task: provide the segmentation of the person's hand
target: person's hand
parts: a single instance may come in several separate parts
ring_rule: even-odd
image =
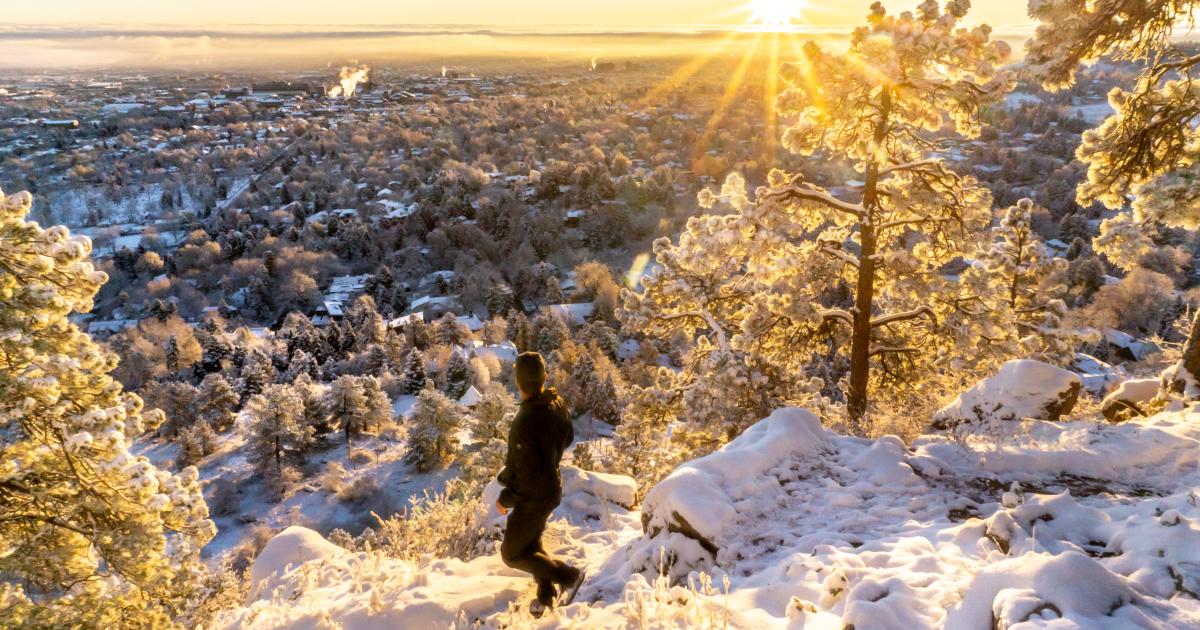
[[[509,509],[505,507],[497,500],[496,505],[497,509],[501,515],[505,515],[508,513]]]

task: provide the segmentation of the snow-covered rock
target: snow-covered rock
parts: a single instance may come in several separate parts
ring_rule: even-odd
[[[997,374],[979,382],[933,416],[933,427],[941,431],[965,423],[985,423],[1026,419],[1058,420],[1061,416],[1070,413],[1078,399],[1082,384],[1080,377],[1073,372],[1034,360],[1013,360],[1003,364]]]
[[[1128,378],[1128,374],[1123,367],[1112,365],[1088,354],[1076,353],[1071,365],[1071,369],[1081,376],[1084,390],[1095,396],[1104,396],[1111,387],[1122,382]]]
[[[315,531],[303,527],[293,526],[287,528],[272,538],[261,551],[250,568],[250,600],[257,598],[261,593],[268,592],[277,585],[277,581],[291,569],[307,562],[332,559],[344,554],[345,550],[329,542]]]
[[[1144,415],[1144,403],[1151,401],[1157,396],[1161,385],[1160,379],[1135,379],[1125,381],[1103,399],[1101,409],[1104,416],[1111,421],[1116,421],[1123,416],[1136,415]]]
[[[642,509],[643,529],[652,536],[664,531],[680,533],[699,542],[706,549],[713,553],[732,536],[737,536],[736,519],[743,502],[758,498],[767,499],[778,490],[778,484],[764,473],[784,460],[817,453],[825,442],[825,433],[818,418],[809,411],[796,408],[784,408],[752,426],[717,452],[681,465],[646,494]]]
[[[616,504],[630,510],[636,502],[637,481],[629,476],[588,471],[573,466],[565,465],[560,468],[563,486],[564,502],[574,494],[583,494]]]

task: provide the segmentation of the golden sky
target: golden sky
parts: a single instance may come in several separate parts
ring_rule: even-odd
[[[665,28],[704,25],[735,25],[745,23],[750,13],[744,0],[605,0],[601,2],[581,2],[577,0],[419,0],[41,0],[34,2],[11,2],[3,11],[8,24],[75,25],[154,25],[187,26],[233,24],[305,25],[310,26],[446,24],[451,25],[493,25],[536,28],[556,25]],[[790,3],[800,7],[798,25],[822,28],[860,24],[872,0],[799,0]],[[975,0],[972,12],[973,21],[983,21],[999,28],[1028,26],[1024,0]],[[884,0],[892,12],[915,7],[919,0]]]

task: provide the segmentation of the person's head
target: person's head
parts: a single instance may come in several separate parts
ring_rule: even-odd
[[[543,358],[538,352],[527,352],[519,355],[515,360],[514,371],[517,385],[523,399],[535,396],[542,392],[546,380],[547,368]]]

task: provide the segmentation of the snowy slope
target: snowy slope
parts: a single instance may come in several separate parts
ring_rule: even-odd
[[[1116,425],[1036,422],[1001,440],[977,438],[964,443],[937,436],[922,437],[910,451],[895,437],[868,440],[834,435],[804,410],[780,410],[716,453],[684,465],[646,497],[644,513],[598,499],[586,480],[578,483],[556,514],[547,546],[574,562],[587,561],[592,575],[575,604],[537,623],[516,608],[533,596],[532,585],[490,555],[467,562],[445,561],[419,566],[369,553],[333,552],[333,557],[281,566],[278,557],[255,569],[273,574],[243,608],[227,613],[224,627],[444,627],[478,622],[484,627],[673,627],[918,629],[923,628],[1200,628],[1200,407]],[[661,571],[677,577],[675,584],[654,577]]]

